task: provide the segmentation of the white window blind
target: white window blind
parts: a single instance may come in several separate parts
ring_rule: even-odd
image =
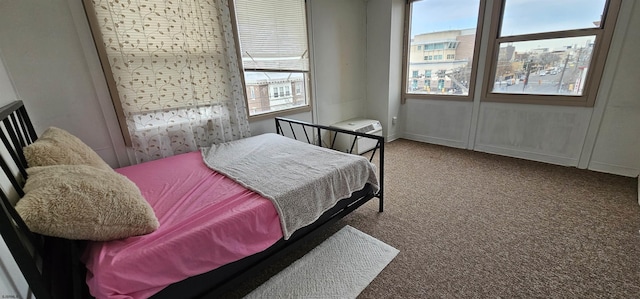
[[[235,0],[236,15],[241,47],[243,65],[245,70],[309,71],[308,46],[305,7],[305,0]]]
[[[244,95],[229,4],[228,0],[183,0],[179,1],[147,0],[126,1],[114,0],[84,0],[85,7],[112,97],[125,142],[133,148],[137,161],[145,161],[196,150],[200,147],[250,136],[246,103]]]
[[[217,2],[147,0],[136,2],[128,2],[109,0],[93,0],[98,28],[104,45],[125,113],[136,113],[210,104],[213,98],[217,101],[222,97],[231,97],[225,79],[229,73],[227,66],[230,62],[229,53],[229,42],[224,35]]]

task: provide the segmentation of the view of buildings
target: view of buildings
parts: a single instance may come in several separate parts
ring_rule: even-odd
[[[305,105],[306,101],[305,76],[301,73],[265,72],[245,72],[245,84],[247,92],[249,111],[253,115]]]
[[[582,94],[593,50],[593,42],[595,37],[590,36],[581,38],[563,39],[565,38],[539,41],[516,42],[501,46],[498,57],[494,83],[493,92],[518,93],[549,94],[578,95]]]
[[[493,92],[500,93],[559,94],[581,94],[591,57],[595,37],[587,37],[518,42],[500,45],[493,87]],[[419,34],[415,35],[411,41],[409,57],[407,91],[411,93],[426,94],[454,94],[467,95],[470,81],[476,29],[451,30]]]
[[[468,94],[468,90],[474,47],[476,29],[472,29],[443,31],[416,35],[411,41],[409,57],[409,72],[408,91],[416,93],[445,93]]]

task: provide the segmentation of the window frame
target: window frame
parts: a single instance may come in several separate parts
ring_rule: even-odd
[[[249,121],[256,121],[275,118],[276,117],[308,112],[312,112],[313,102],[312,93],[313,71],[313,63],[310,38],[310,30],[309,9],[307,1],[304,1],[305,9],[306,35],[309,64],[309,71],[277,70],[247,69],[243,66],[240,44],[240,37],[236,12],[235,0],[228,0],[228,4],[230,11],[232,27],[234,33],[238,63],[240,74],[246,105],[246,111]],[[249,100],[247,96],[247,87],[245,77],[245,71],[250,72],[275,72],[298,73],[303,73],[305,88],[300,92],[305,94],[306,101],[306,105],[252,115],[249,106]],[[271,94],[270,88],[267,94]]]
[[[487,60],[484,71],[482,87],[481,101],[562,106],[578,106],[593,107],[595,102],[606,61],[622,0],[606,0],[601,21],[599,27],[566,30],[550,32],[522,34],[501,37],[499,32],[502,24],[505,4],[506,0],[494,0],[490,13],[492,18],[490,26],[487,53]],[[594,46],[584,89],[582,95],[571,96],[567,95],[553,95],[506,93],[492,93],[500,48],[500,44],[504,43],[529,41],[558,38],[577,37],[581,36],[596,36]]]
[[[411,4],[420,0],[407,0],[405,8],[405,17],[403,43],[402,96],[401,103],[405,103],[407,99],[474,101],[476,88],[480,88],[480,101],[565,106],[575,106],[594,107],[611,42],[619,14],[622,0],[607,0],[604,7],[599,27],[516,35],[500,37],[499,32],[502,23],[505,0],[494,0],[489,5],[487,0],[480,1],[472,67],[468,95],[464,96],[459,95],[427,94],[412,93],[407,91],[412,78],[409,77],[410,35],[410,27],[412,15]],[[582,95],[554,95],[511,93],[492,93],[493,86],[501,43],[585,36],[595,35],[596,40]],[[490,18],[488,28],[483,28],[485,18]],[[479,59],[483,59],[483,70],[478,69]],[[482,35],[488,34],[488,39],[483,44]],[[486,54],[480,55],[480,50],[486,48]]]
[[[471,64],[471,72],[469,82],[469,90],[467,95],[437,94],[426,94],[412,93],[407,91],[412,78],[409,78],[410,52],[411,28],[410,29],[412,14],[412,3],[423,0],[407,0],[405,7],[404,29],[403,36],[403,53],[402,84],[401,103],[404,104],[408,98],[413,99],[443,100],[464,101],[473,101],[477,84],[478,68],[480,56],[480,50],[486,6],[486,0],[479,0],[478,17],[476,28],[476,34],[475,38],[473,60]],[[431,50],[422,50],[425,51],[433,51]]]

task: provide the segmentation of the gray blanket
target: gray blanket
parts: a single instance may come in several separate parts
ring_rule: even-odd
[[[379,188],[374,165],[364,157],[344,153],[312,145],[272,133],[270,133],[216,145],[202,149],[203,161],[212,169],[229,177],[247,188],[256,192],[272,201],[278,211],[285,240],[298,229],[314,222],[324,212],[335,205],[338,200],[349,197],[353,192],[362,189],[366,183],[371,183],[376,193]]]

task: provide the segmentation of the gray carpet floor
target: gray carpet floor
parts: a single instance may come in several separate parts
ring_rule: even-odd
[[[637,201],[637,179],[434,145],[400,139],[385,145],[385,212],[377,213],[378,201],[374,199],[328,229],[324,234],[236,290],[228,297],[241,297],[347,224],[373,236],[400,250],[399,254],[361,294],[361,298],[640,298],[640,207]]]

